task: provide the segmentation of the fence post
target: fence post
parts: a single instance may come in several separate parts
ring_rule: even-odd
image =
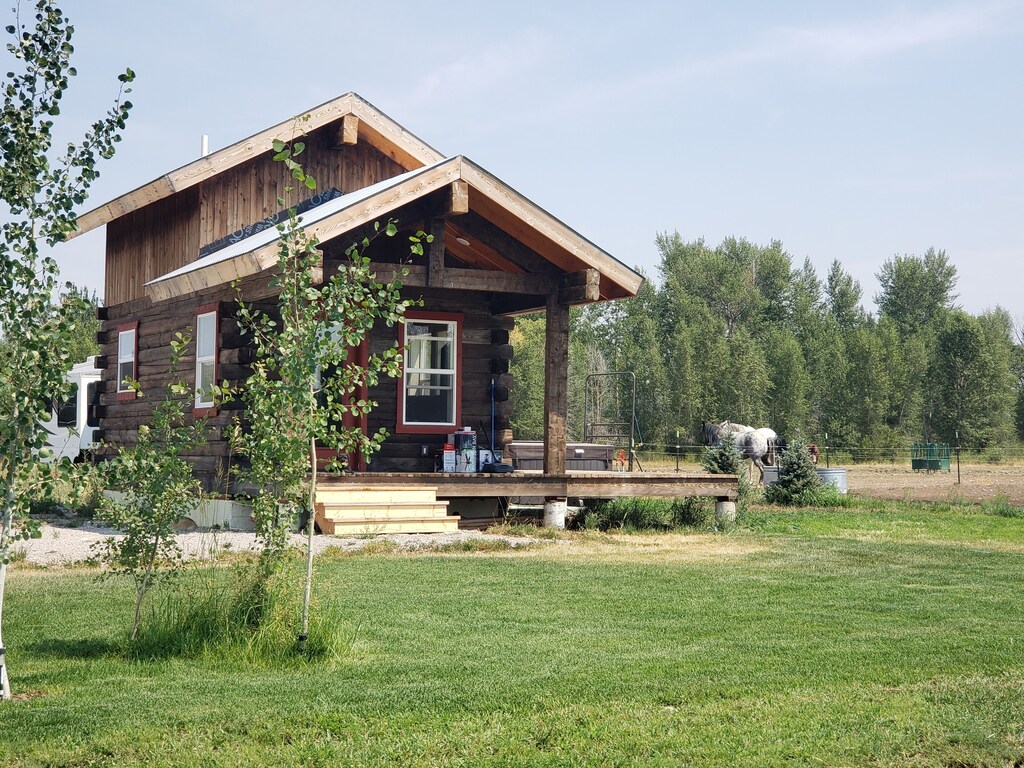
[[[680,450],[679,441],[679,431],[677,428],[676,433],[675,456],[675,470],[677,474],[679,471],[679,448]]]
[[[957,443],[955,449],[956,454],[957,474],[957,485],[961,484],[960,456],[960,450],[961,450],[958,431],[956,431],[956,441]]]

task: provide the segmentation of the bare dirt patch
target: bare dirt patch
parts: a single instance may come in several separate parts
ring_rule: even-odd
[[[94,555],[94,546],[105,538],[121,536],[117,531],[90,523],[82,526],[48,522],[41,525],[40,538],[17,544],[14,551],[28,564],[39,566],[68,566],[90,561]],[[328,550],[355,552],[375,542],[391,542],[396,550],[412,552],[427,552],[461,543],[505,541],[511,549],[527,546],[535,542],[532,538],[517,536],[499,536],[473,531],[426,534],[391,534],[348,538],[317,535],[313,541],[314,553],[320,554]],[[226,555],[253,553],[259,551],[255,534],[235,531],[195,531],[177,534],[175,538],[187,560],[210,560]],[[299,549],[305,548],[305,535],[293,534],[290,544]]]
[[[1005,496],[1014,506],[1024,506],[1024,466],[961,464],[959,485],[955,463],[951,472],[916,472],[905,466],[884,464],[862,465],[846,466],[849,492],[861,497],[898,500],[935,502],[955,502],[959,501],[982,502]]]

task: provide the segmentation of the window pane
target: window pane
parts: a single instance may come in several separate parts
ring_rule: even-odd
[[[125,386],[124,381],[127,377],[129,379],[134,378],[134,363],[131,361],[119,363],[118,370],[118,391],[127,391],[129,388]]]
[[[129,330],[119,332],[119,359],[123,360],[130,358],[134,358],[135,350],[135,330]]]
[[[90,383],[87,387],[87,425],[91,427],[99,427],[98,408],[100,403],[99,398],[99,389],[96,383]]]
[[[60,404],[57,413],[57,423],[58,427],[69,428],[73,428],[76,426],[77,414],[78,394],[77,389],[68,400]]]
[[[429,423],[450,424],[454,423],[453,390],[421,387],[407,389],[406,400],[406,422],[413,423]]]
[[[412,424],[453,425],[455,420],[456,352],[457,323],[452,321],[409,320],[406,325],[405,395],[404,422]]]
[[[196,341],[197,349],[197,357],[202,358],[213,356],[215,352],[216,330],[216,315],[213,313],[209,313],[198,316],[197,321]]]
[[[213,362],[204,362],[199,364],[197,382],[197,403],[205,403],[212,404],[212,388],[214,385],[215,366]]]
[[[407,379],[407,387],[412,388],[424,387],[452,389],[452,374],[422,373],[410,373]]]

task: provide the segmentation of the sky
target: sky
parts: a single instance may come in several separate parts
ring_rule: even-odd
[[[603,2],[389,2],[222,0],[159,2],[132,0],[65,0],[62,6],[74,23],[77,70],[60,121],[69,139],[107,109],[124,66],[136,70],[132,114],[116,156],[105,164],[82,213],[197,158],[204,133],[214,151],[346,92],[355,91],[439,151],[471,158],[620,260],[658,279],[657,233],[672,232],[713,245],[732,235],[762,244],[778,239],[798,267],[808,257],[822,278],[835,258],[859,281],[871,311],[881,264],[894,256],[942,249],[959,271],[958,304],[973,314],[1000,305],[1020,322],[1024,314],[1024,0],[862,2]],[[64,277],[102,292],[102,229],[57,249]]]

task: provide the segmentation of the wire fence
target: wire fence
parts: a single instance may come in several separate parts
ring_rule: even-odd
[[[910,467],[914,456],[914,449],[912,445],[896,448],[867,448],[856,446],[837,446],[818,443],[819,456],[818,463],[822,466],[849,464],[887,464]],[[656,468],[662,471],[676,469],[683,472],[683,467],[701,463],[706,449],[702,444],[682,443],[675,444],[644,443],[636,448],[636,457],[644,469]],[[950,456],[952,463],[958,460],[964,464],[1002,464],[1011,465],[1024,462],[1024,446],[975,448],[950,446]]]

